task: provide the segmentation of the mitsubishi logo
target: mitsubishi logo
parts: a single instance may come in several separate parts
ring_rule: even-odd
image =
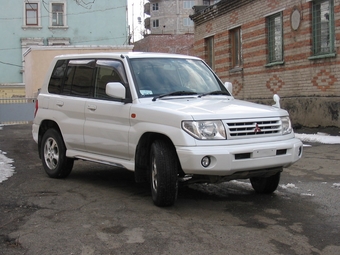
[[[261,132],[261,130],[257,123],[255,123],[255,127],[254,132],[256,134],[260,132]]]

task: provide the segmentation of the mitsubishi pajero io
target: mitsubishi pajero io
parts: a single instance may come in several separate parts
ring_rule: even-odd
[[[282,170],[301,158],[303,145],[301,141],[295,137],[287,111],[280,108],[278,96],[274,96],[277,103],[273,106],[262,105],[235,99],[232,95],[231,84],[222,82],[203,60],[195,57],[174,54],[152,53],[94,53],[92,54],[65,55],[54,57],[37,99],[36,110],[32,130],[45,171],[51,178],[65,178],[70,174],[75,160],[84,160],[103,163],[134,171],[136,182],[150,182],[153,203],[158,206],[170,206],[176,201],[179,182],[194,183],[216,183],[239,179],[249,179],[254,190],[259,193],[273,193],[278,186]]]

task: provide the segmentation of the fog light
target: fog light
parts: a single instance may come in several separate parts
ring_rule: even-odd
[[[201,163],[203,167],[208,167],[209,166],[211,162],[210,157],[206,156],[202,158]]]

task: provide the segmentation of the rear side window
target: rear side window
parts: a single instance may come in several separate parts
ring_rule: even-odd
[[[92,82],[94,71],[95,70],[94,66],[95,60],[71,60],[68,64],[67,73],[66,73],[61,94],[79,97],[91,97],[92,93]]]
[[[95,60],[91,59],[87,59],[85,60],[58,60],[53,71],[49,82],[48,91],[49,93],[81,97],[91,97],[93,92],[93,78],[95,67]]]
[[[48,88],[48,92],[54,94],[60,94],[61,92],[62,86],[62,82],[65,72],[67,65],[67,61],[65,60],[58,60],[56,64],[53,71],[50,79]]]

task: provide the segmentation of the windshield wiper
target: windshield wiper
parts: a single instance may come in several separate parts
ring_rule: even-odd
[[[173,96],[188,95],[197,95],[197,93],[196,92],[188,91],[176,91],[174,92],[168,93],[153,97],[152,101],[156,101],[158,99],[169,96]]]
[[[227,91],[223,91],[217,90],[219,91],[214,91],[202,94],[200,94],[200,97],[210,95],[225,95],[230,96],[230,93]]]

